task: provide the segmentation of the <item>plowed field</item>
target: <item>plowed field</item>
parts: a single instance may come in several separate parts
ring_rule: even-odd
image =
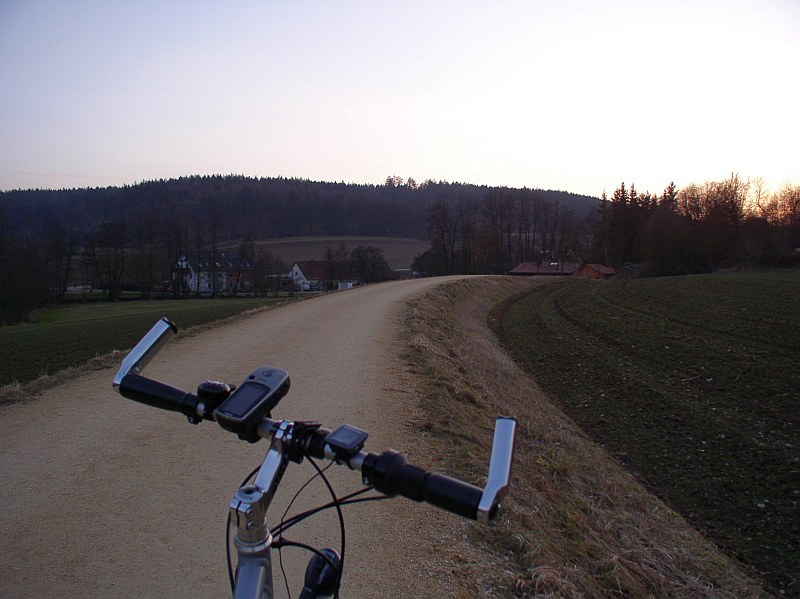
[[[800,565],[800,429],[800,273],[749,273],[620,281],[573,281],[542,287],[507,309],[501,332],[514,355],[547,391],[558,397],[565,410],[594,439],[608,448],[652,489],[718,543],[750,564],[773,588],[799,595]]]

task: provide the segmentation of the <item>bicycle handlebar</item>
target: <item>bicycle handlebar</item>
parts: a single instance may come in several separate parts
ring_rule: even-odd
[[[300,462],[305,457],[332,459],[362,473],[364,483],[388,495],[400,495],[418,502],[422,501],[469,519],[487,522],[495,518],[501,499],[509,484],[516,420],[512,418],[497,418],[488,478],[484,489],[441,474],[433,473],[408,463],[405,456],[391,449],[379,454],[359,452],[345,457],[338,455],[325,441],[325,437],[331,432],[315,423],[291,423],[276,421],[266,417],[258,426],[255,438],[273,438],[282,425],[290,424],[297,436],[288,442],[283,441],[282,449],[292,461]],[[205,382],[223,386],[227,390],[218,394],[201,385],[197,395],[141,376],[144,366],[178,328],[163,317],[128,355],[114,379],[114,386],[122,396],[155,407],[184,414],[195,425],[204,419],[215,420],[214,411],[231,392],[231,387],[214,382]]]
[[[362,470],[365,479],[378,490],[389,495],[400,495],[418,502],[423,501],[466,518],[477,520],[480,501],[483,494],[483,490],[468,483],[443,475],[430,472],[408,463],[405,456],[393,450],[388,450],[379,455],[369,453],[363,463]],[[489,519],[494,518],[499,503],[495,502]]]
[[[494,442],[487,483],[484,489],[448,476],[432,472],[408,463],[407,458],[403,454],[391,449],[378,454],[360,451],[351,457],[342,459],[324,440],[330,431],[315,424],[304,433],[306,437],[299,443],[303,457],[332,459],[362,473],[364,483],[387,495],[400,495],[418,502],[425,502],[465,518],[486,522],[494,519],[497,515],[501,500],[508,486],[516,420],[512,418],[497,418],[495,427]],[[280,422],[265,418],[258,430],[260,438],[271,438],[280,427]],[[309,423],[299,423],[305,427]]]
[[[127,374],[120,381],[117,388],[122,396],[150,406],[169,411],[180,412],[187,416],[196,414],[199,399],[197,395],[182,390],[136,374]]]

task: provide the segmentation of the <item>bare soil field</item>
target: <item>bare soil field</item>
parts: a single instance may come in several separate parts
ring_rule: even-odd
[[[511,352],[593,440],[609,450],[648,486],[718,545],[747,562],[774,592],[800,597],[800,519],[797,514],[800,491],[800,377],[796,363],[800,353],[800,271],[752,271],[693,276],[604,281],[569,280],[533,293],[511,306],[504,316],[501,330]]]

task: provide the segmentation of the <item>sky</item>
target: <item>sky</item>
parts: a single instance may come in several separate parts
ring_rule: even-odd
[[[103,187],[198,174],[231,174],[379,184],[389,175],[490,185],[563,190],[597,196],[625,182],[658,194],[672,181],[680,186],[724,179],[737,172],[742,178],[761,177],[771,191],[800,181],[800,0],[562,0],[244,1],[0,0],[0,189]]]

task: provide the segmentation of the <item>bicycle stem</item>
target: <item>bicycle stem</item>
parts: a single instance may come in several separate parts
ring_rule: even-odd
[[[229,509],[231,518],[236,525],[237,531],[234,541],[238,556],[234,599],[271,598],[272,582],[271,549],[273,538],[267,523],[267,512],[289,461],[286,451],[286,443],[291,442],[292,423],[284,421],[279,423],[276,431],[272,438],[272,443],[253,485],[245,485],[239,489],[231,502]]]
[[[270,531],[266,524],[266,520],[268,503],[263,492],[255,486],[250,485],[239,488],[230,506],[231,518],[236,522],[237,532],[234,542],[238,555],[236,569],[234,591],[234,599],[272,599],[273,582],[272,577],[271,548],[273,539]]]
[[[266,455],[254,484],[240,487],[230,504],[230,514],[237,527],[237,549],[239,541],[247,547],[256,547],[266,542],[267,548],[271,543],[271,536],[266,523],[267,512],[288,464],[287,444],[292,442],[292,432],[293,422],[283,421],[278,424],[277,429],[272,437],[271,447]]]

